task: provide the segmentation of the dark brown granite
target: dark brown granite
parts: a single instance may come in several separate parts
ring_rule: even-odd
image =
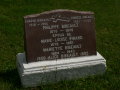
[[[25,49],[27,61],[29,64],[29,62],[33,62],[47,60],[58,60],[62,58],[70,58],[75,57],[92,55],[96,55],[96,47],[95,32],[94,13],[92,12],[88,12],[69,10],[55,10],[51,11],[48,11],[43,13],[30,15],[24,17],[25,23]]]

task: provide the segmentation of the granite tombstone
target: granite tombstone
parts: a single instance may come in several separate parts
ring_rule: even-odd
[[[50,11],[39,14],[35,14],[26,16],[24,17],[25,25],[25,48],[27,60],[27,62],[31,62],[47,60],[56,60],[64,58],[70,58],[75,57],[92,55],[96,55],[95,33],[94,12],[81,12],[70,10],[53,10],[55,11]]]
[[[94,14],[93,12],[79,11],[69,10],[65,10],[61,9],[63,10],[57,10],[49,11],[38,14],[28,15],[24,17],[24,41],[25,53],[18,53],[16,57],[17,57],[17,66],[21,80],[22,84],[24,87],[28,87],[39,86],[41,82],[41,84],[52,83],[57,82],[63,80],[78,79],[76,78],[84,77],[90,75],[101,74],[105,72],[106,66],[106,61],[96,50],[95,26],[95,21]]]

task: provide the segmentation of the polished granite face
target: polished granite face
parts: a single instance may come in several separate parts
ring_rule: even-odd
[[[84,56],[96,55],[96,43],[95,32],[94,13],[92,12],[88,12],[69,10],[52,10],[54,11],[49,11],[38,14],[29,15],[24,17],[24,21],[25,25],[24,29],[25,35],[24,37],[25,41],[25,49],[27,60],[27,62],[32,62],[48,60],[59,60],[64,58],[68,58]]]

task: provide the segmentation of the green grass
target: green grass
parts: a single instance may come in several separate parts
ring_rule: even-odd
[[[40,90],[38,89],[45,90],[120,90],[120,4],[120,0],[1,0],[0,3],[0,90]],[[36,13],[40,13],[44,11],[52,10],[55,9],[70,9],[84,11],[91,11],[95,12],[96,23],[97,49],[106,59],[107,61],[107,68],[106,72],[102,75],[98,75],[69,81],[62,81],[55,84],[43,85],[39,87],[35,88],[23,88],[20,83],[20,79],[17,72],[16,65],[16,54],[20,52],[24,52],[23,29],[23,16]]]

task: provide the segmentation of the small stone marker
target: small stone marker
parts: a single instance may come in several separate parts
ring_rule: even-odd
[[[78,79],[76,78],[84,77],[90,75],[101,74],[105,72],[106,66],[106,61],[96,50],[95,26],[95,22],[94,13],[92,12],[77,11],[71,10],[52,10],[54,11],[49,11],[38,14],[29,15],[24,17],[24,31],[25,53],[18,53],[16,57],[17,57],[17,65],[22,84],[25,87],[31,87],[38,86],[41,84],[54,83],[63,80]]]
[[[69,58],[83,56],[96,55],[96,51],[95,32],[94,17],[94,13],[92,12],[82,12],[70,10],[53,10],[55,11],[50,11],[39,14],[35,14],[26,16],[24,17],[25,23],[25,45],[27,60],[29,62],[41,61],[46,60],[52,60],[65,58]]]

